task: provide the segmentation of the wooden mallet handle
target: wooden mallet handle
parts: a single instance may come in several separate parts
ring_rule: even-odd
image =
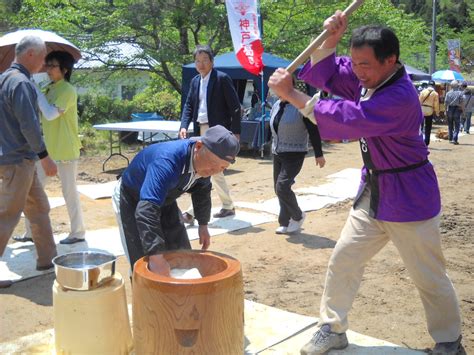
[[[308,47],[285,69],[290,73],[293,73],[297,69],[299,65],[303,64],[310,56],[313,51],[320,46],[329,35],[329,32],[325,29],[316,39],[312,41]],[[355,10],[361,6],[364,0],[354,0],[343,12],[346,16],[350,16]]]

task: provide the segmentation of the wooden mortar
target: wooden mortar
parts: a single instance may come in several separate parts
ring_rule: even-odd
[[[153,273],[148,268],[148,257],[143,257],[135,263],[133,278],[133,324],[134,346],[137,355],[144,354],[211,354],[242,355],[244,351],[244,298],[242,273],[239,261],[222,253],[197,251],[173,251],[162,253],[172,268],[190,269],[197,268],[203,277],[199,279],[177,279]]]

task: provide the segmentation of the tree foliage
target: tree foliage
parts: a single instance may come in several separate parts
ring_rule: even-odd
[[[224,5],[215,6],[204,2],[199,4],[191,0],[121,0],[109,1],[87,0],[23,0],[19,9],[10,21],[12,27],[38,27],[55,31],[63,35],[85,51],[95,51],[108,43],[128,43],[137,44],[143,49],[143,53],[135,55],[144,59],[152,58],[146,69],[165,79],[177,92],[181,91],[180,76],[181,65],[190,61],[192,50],[197,43],[208,43],[218,52],[229,44],[227,24]],[[104,63],[111,65],[116,63]]]
[[[262,3],[262,13],[264,17],[264,47],[270,51],[291,59],[295,57],[316,37],[321,33],[324,20],[331,15],[338,9],[342,10],[349,4],[344,1],[312,1],[296,0],[291,2],[275,0],[264,1]],[[352,29],[367,24],[379,24],[392,28],[397,34],[400,40],[401,46],[402,59],[409,64],[425,67],[429,62],[429,36],[424,25],[423,21],[394,7],[389,0],[366,0],[362,6],[350,17],[349,29],[339,45],[338,52],[342,54],[348,54],[349,39]]]
[[[113,51],[113,46],[104,46],[111,43],[132,43],[140,46],[144,52],[135,55],[146,60],[145,70],[154,74],[160,84],[181,94],[181,66],[192,61],[192,51],[196,44],[209,44],[217,54],[233,49],[229,31],[224,0],[15,0],[11,1],[1,0],[0,26],[5,32],[16,28],[37,27],[55,31],[72,41],[85,52]],[[350,2],[338,0],[260,0],[263,23],[263,43],[266,51],[291,59],[295,58],[322,29],[323,21],[337,9],[344,9]],[[400,39],[402,60],[421,69],[428,69],[431,29],[428,25],[431,0],[420,1],[410,0],[366,0],[364,4],[350,19],[350,28],[370,23],[387,25],[395,30]],[[470,38],[472,47],[472,26],[465,27],[472,20],[473,10],[462,0],[455,0],[452,7],[445,1],[440,2],[440,9],[445,9],[439,16],[439,56],[446,57],[445,47],[441,44],[449,36],[461,37],[464,45]],[[338,49],[341,54],[347,53],[350,32],[343,39]],[[127,63],[105,62],[112,68],[126,69],[134,67]],[[467,14],[464,19],[456,18],[460,11]],[[452,27],[453,20],[457,20],[457,27]]]
[[[461,56],[462,68],[464,72],[472,73],[474,70],[474,2],[463,0],[435,0],[436,21],[437,25],[437,61],[439,69],[448,67],[447,52],[447,39],[460,39],[461,43]],[[426,0],[422,1],[416,0],[392,0],[392,3],[404,11],[415,15],[421,18],[425,23],[427,28],[431,29],[432,24],[433,0]]]

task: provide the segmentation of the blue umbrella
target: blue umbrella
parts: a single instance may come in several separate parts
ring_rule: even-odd
[[[432,80],[447,83],[445,82],[450,82],[453,80],[464,81],[464,77],[459,73],[455,71],[449,70],[439,70],[432,74]]]

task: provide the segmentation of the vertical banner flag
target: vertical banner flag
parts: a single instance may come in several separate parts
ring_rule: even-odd
[[[448,52],[448,58],[449,68],[454,71],[459,72],[460,72],[460,63],[461,65],[460,57],[461,59],[460,52],[460,41],[459,39],[455,39],[449,40],[448,38],[447,42]]]
[[[257,3],[258,0],[225,0],[226,5],[230,30],[234,49],[238,60],[244,69],[255,75],[259,75],[263,68],[262,58],[263,48],[258,24]]]

